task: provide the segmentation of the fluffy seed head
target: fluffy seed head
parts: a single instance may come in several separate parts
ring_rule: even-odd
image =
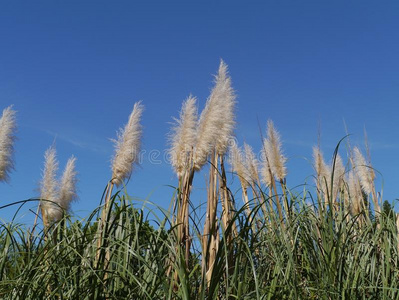
[[[323,155],[319,147],[313,147],[313,153],[314,167],[316,172],[317,178],[319,181],[319,182],[323,179],[328,179],[327,176],[329,176],[329,172],[328,167],[324,160]]]
[[[196,170],[200,170],[206,162],[209,155],[215,150],[219,155],[223,155],[227,150],[229,141],[233,131],[235,123],[234,109],[235,105],[235,97],[234,92],[231,86],[231,80],[227,72],[227,66],[222,60],[221,62],[218,74],[215,79],[215,85],[207,102],[205,107],[200,116],[199,121],[197,135],[197,142],[194,154],[194,164]]]
[[[360,181],[361,186],[363,190],[366,194],[368,194],[372,193],[373,187],[373,183],[375,178],[375,174],[372,168],[366,162],[365,158],[357,147],[356,146],[353,150],[354,154],[354,159],[355,169]]]
[[[218,129],[219,137],[216,144],[216,150],[219,155],[224,155],[226,152],[229,145],[229,141],[233,133],[235,125],[235,113],[234,115],[236,100],[236,96],[232,87],[231,78],[228,73],[228,66],[221,60],[218,73],[215,80],[216,84],[211,96],[217,99],[221,106],[223,111],[221,116],[219,116],[218,125]]]
[[[333,166],[334,162],[334,160],[332,161],[332,165],[331,170],[333,170],[334,168],[333,181],[333,196],[335,200],[342,187],[345,174],[345,168],[341,157],[338,153],[335,159],[335,166]]]
[[[76,158],[72,156],[68,161],[65,168],[63,175],[61,179],[61,183],[59,195],[59,202],[61,206],[65,211],[69,210],[70,204],[73,200],[76,200],[77,196],[76,186],[77,180],[77,173],[75,167]]]
[[[323,156],[323,154],[319,147],[314,147],[313,150],[314,167],[316,172],[317,177],[316,179],[316,183],[321,190],[322,193],[327,197],[330,190],[331,180],[331,170],[329,166],[325,163]]]
[[[118,186],[122,184],[124,180],[130,176],[133,169],[134,164],[138,163],[140,148],[141,150],[142,127],[140,123],[143,110],[143,106],[140,101],[134,104],[132,113],[130,115],[129,120],[124,129],[120,130],[117,140],[113,140],[115,144],[115,154],[112,160],[112,182]]]
[[[266,148],[267,139],[265,137],[264,142],[261,154],[261,163],[262,165],[261,170],[262,182],[267,185],[266,186],[270,187],[272,183],[272,175],[269,162],[265,148]]]
[[[351,170],[348,175],[348,184],[349,196],[351,204],[352,212],[355,215],[359,214],[362,210],[362,206],[363,197],[360,184],[355,172]]]
[[[230,151],[230,163],[232,166],[232,171],[236,173],[239,178],[240,181],[243,188],[247,188],[248,187],[251,180],[251,176],[246,167],[244,154],[243,154],[242,150],[238,147],[236,143],[235,142],[231,144]]]
[[[56,158],[56,149],[52,146],[46,150],[44,158],[45,158],[44,170],[43,171],[42,180],[40,186],[40,192],[41,204],[46,214],[49,221],[55,221],[59,220],[62,216],[62,208],[59,201],[56,176],[58,168],[58,162]]]
[[[12,105],[3,110],[2,116],[0,119],[0,181],[9,182],[9,172],[13,169],[14,165],[13,158],[15,135],[16,125],[15,116],[16,112],[12,109]]]
[[[176,125],[172,128],[172,132],[170,136],[171,144],[171,148],[169,149],[172,165],[178,177],[181,177],[188,168],[189,168],[190,160],[196,141],[196,132],[198,123],[198,115],[196,103],[196,98],[190,95],[186,101],[184,102],[181,110],[179,119],[175,119]]]
[[[281,140],[280,136],[278,132],[274,127],[273,121],[268,120],[267,125],[267,138],[265,142],[266,155],[268,158],[271,170],[273,175],[279,180],[283,180],[287,175],[287,171],[285,165],[287,159],[282,153],[281,144]]]
[[[244,144],[245,164],[248,171],[252,180],[256,182],[258,180],[259,176],[258,171],[258,167],[259,163],[255,155],[251,146],[245,143]]]

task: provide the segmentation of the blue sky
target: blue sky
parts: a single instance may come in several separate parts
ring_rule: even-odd
[[[364,147],[363,131],[366,127],[371,150],[373,166],[384,176],[384,198],[392,201],[397,198],[399,137],[399,71],[399,17],[399,1],[257,1],[251,2],[231,1],[95,1],[2,1],[0,5],[0,110],[11,104],[18,112],[18,138],[15,157],[16,169],[12,174],[10,184],[1,184],[1,205],[37,196],[37,188],[41,175],[44,151],[55,141],[61,168],[72,154],[76,156],[79,175],[79,202],[74,203],[73,210],[77,216],[84,216],[98,205],[104,188],[110,177],[109,166],[114,147],[109,139],[114,138],[117,130],[124,125],[135,101],[142,100],[145,106],[143,147],[147,154],[152,150],[164,151],[167,147],[166,138],[173,116],[177,116],[182,102],[190,93],[198,97],[200,110],[204,105],[221,57],[228,64],[238,98],[236,135],[239,141],[251,144],[257,150],[261,149],[258,121],[264,131],[267,119],[272,119],[282,136],[289,169],[288,186],[293,187],[306,181],[312,184],[311,149],[317,142],[319,123],[321,130],[321,142],[326,158],[331,156],[337,143],[345,135],[344,120],[351,134],[351,144]],[[172,196],[171,186],[177,182],[169,164],[150,164],[145,154],[142,166],[135,171],[126,189],[133,197],[146,198],[164,207],[168,206]],[[202,200],[201,190],[205,188],[205,173],[196,175],[193,196],[198,202]],[[0,218],[9,219],[15,208],[0,211]],[[32,219],[27,206],[25,220]],[[379,177],[378,188],[383,183]]]

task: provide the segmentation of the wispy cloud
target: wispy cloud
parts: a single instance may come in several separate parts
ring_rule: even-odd
[[[61,133],[56,133],[52,131],[48,130],[44,130],[46,133],[56,138],[71,144],[79,148],[93,152],[105,154],[109,152],[112,148],[111,143],[109,147],[106,147],[108,146],[102,144],[102,142],[98,141],[97,142],[93,141],[93,137],[88,138],[84,138],[80,137],[81,138],[74,137]]]

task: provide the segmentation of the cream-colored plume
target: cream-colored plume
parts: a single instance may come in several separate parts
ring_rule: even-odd
[[[348,176],[348,182],[349,196],[351,208],[351,212],[355,215],[359,214],[363,209],[363,197],[361,187],[358,179],[356,173],[352,170],[350,170]]]
[[[341,191],[344,182],[345,170],[341,156],[337,154],[334,162],[334,160],[332,162],[331,170],[334,170],[333,179],[333,199],[337,199],[336,198]],[[335,163],[335,167],[334,164]]]
[[[45,153],[45,161],[41,184],[40,187],[41,196],[40,194],[42,208],[49,222],[55,221],[59,220],[62,216],[62,207],[59,202],[58,191],[57,185],[58,185],[56,177],[58,168],[58,162],[56,158],[56,150],[52,145]]]
[[[77,198],[76,184],[77,182],[77,173],[75,167],[76,158],[72,156],[68,161],[65,168],[63,175],[61,179],[61,183],[59,195],[59,202],[61,206],[65,211],[69,210],[70,203]]]
[[[251,179],[253,182],[257,182],[259,178],[258,168],[259,164],[259,163],[255,155],[251,146],[245,143],[244,144],[245,163],[246,169],[247,169]]]
[[[367,164],[365,158],[357,147],[356,146],[353,150],[354,154],[354,159],[355,169],[360,181],[361,186],[363,190],[366,194],[370,194],[373,192],[373,188],[374,184],[375,174],[371,166]]]
[[[131,174],[134,164],[138,163],[139,153],[141,149],[142,127],[140,123],[143,110],[143,106],[140,101],[134,104],[133,112],[130,115],[129,120],[124,129],[119,132],[117,140],[114,140],[115,146],[115,154],[112,161],[112,182],[118,186],[122,184],[124,180],[128,178]]]
[[[196,98],[190,95],[184,103],[183,103],[179,119],[175,119],[176,125],[172,128],[172,132],[170,136],[171,144],[171,148],[169,149],[172,165],[178,177],[181,177],[190,166],[190,162],[194,147],[196,143],[196,133],[198,122],[198,115],[196,102]]]
[[[325,163],[323,156],[323,154],[319,147],[313,147],[313,151],[314,167],[317,175],[316,180],[317,187],[321,193],[322,195],[321,199],[324,199],[324,205],[326,208],[326,206],[328,202],[329,195],[331,192],[331,170],[330,166]]]
[[[211,96],[215,98],[219,101],[223,111],[218,120],[218,126],[217,124],[219,134],[216,145],[216,150],[219,155],[223,155],[226,153],[235,125],[235,113],[234,115],[236,100],[236,96],[232,87],[231,78],[228,73],[228,66],[221,60],[218,73],[216,77],[216,84]]]
[[[218,131],[217,124],[219,115],[220,117],[221,111],[220,106],[216,102],[211,99],[213,98],[208,98],[206,105],[200,116],[197,134],[197,142],[195,147],[194,156],[194,166],[197,171],[199,170],[206,164],[208,156],[212,153],[214,143],[218,136],[217,131]]]
[[[323,157],[323,153],[321,152],[320,148],[315,146],[314,148],[313,146],[313,152],[314,166],[316,173],[317,177],[317,181],[320,185],[325,187],[327,182],[327,186],[328,188],[328,183],[330,180],[330,174],[331,172],[329,167],[325,162]]]
[[[251,181],[251,177],[249,172],[247,168],[246,167],[245,159],[244,155],[242,151],[237,145],[234,141],[231,145],[230,150],[230,163],[232,166],[233,172],[235,172],[239,178],[241,184],[244,189],[248,187]]]
[[[7,182],[9,179],[9,172],[14,168],[13,158],[15,135],[16,125],[15,116],[16,112],[12,109],[12,105],[3,110],[2,116],[0,119],[0,182],[2,181]]]
[[[266,147],[267,141],[266,137],[264,140],[262,149],[261,154],[261,163],[262,165],[261,170],[262,182],[268,187],[270,187],[272,184],[272,175],[270,166],[269,162],[269,158],[267,156]]]
[[[280,136],[278,132],[274,127],[273,121],[268,120],[267,125],[267,138],[265,142],[266,155],[268,159],[272,173],[278,180],[282,180],[286,177],[287,173],[285,164],[287,159],[282,153]]]
[[[234,108],[235,104],[235,96],[231,84],[231,80],[227,72],[227,66],[222,60],[221,62],[218,74],[215,79],[215,85],[207,102],[205,107],[200,116],[197,134],[197,142],[194,154],[194,159],[195,169],[198,170],[205,164],[209,155],[215,150],[219,155],[223,155],[227,150],[229,141],[235,124]]]

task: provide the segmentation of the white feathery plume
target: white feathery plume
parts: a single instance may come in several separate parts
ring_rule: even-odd
[[[171,148],[169,149],[172,165],[178,177],[181,177],[189,167],[189,160],[196,142],[196,132],[198,123],[198,115],[196,103],[196,98],[190,95],[184,103],[183,103],[179,119],[175,119],[176,125],[172,128],[171,139]]]
[[[58,220],[62,217],[62,209],[59,201],[56,176],[58,168],[58,162],[56,158],[56,150],[52,145],[45,153],[45,161],[41,184],[40,183],[41,200],[41,204],[47,217],[50,222]]]
[[[222,111],[218,103],[211,98],[208,98],[206,105],[200,116],[199,121],[197,133],[197,140],[194,153],[194,168],[198,171],[206,164],[208,156],[212,153],[213,146],[215,141],[218,137],[218,130],[217,125],[219,116],[221,115]]]
[[[14,165],[13,158],[15,135],[16,125],[15,116],[16,112],[12,109],[12,105],[3,110],[2,116],[0,119],[0,181],[8,182],[9,178],[9,172],[13,169]]]
[[[70,203],[77,198],[76,184],[77,182],[77,173],[75,167],[76,158],[73,155],[68,161],[65,168],[63,175],[61,179],[61,184],[59,194],[59,202],[61,206],[65,211],[69,210]]]
[[[363,190],[366,194],[368,194],[372,193],[373,189],[373,183],[375,178],[375,174],[372,168],[366,162],[365,158],[357,147],[354,147],[353,151],[354,153],[354,159],[355,169],[360,181],[361,186]]]
[[[244,157],[242,150],[238,147],[236,143],[235,142],[231,144],[230,151],[230,163],[232,166],[233,172],[235,172],[238,176],[240,181],[243,188],[247,188],[248,187],[251,180],[250,175],[246,167]]]
[[[316,179],[316,183],[318,187],[321,191],[324,196],[326,203],[329,196],[328,194],[331,192],[331,171],[330,166],[327,165],[324,160],[322,151],[321,151],[319,147],[313,147],[313,152],[314,166],[316,173],[317,177]]]
[[[270,187],[272,184],[272,176],[269,161],[265,148],[265,147],[267,140],[265,137],[264,142],[264,147],[262,147],[261,156],[261,163],[262,165],[261,170],[262,182],[267,185],[266,186]]]
[[[223,111],[221,116],[219,116],[218,123],[218,128],[219,137],[216,144],[216,150],[219,155],[224,155],[226,152],[229,145],[229,141],[233,133],[235,125],[235,113],[234,115],[236,100],[236,96],[232,87],[231,78],[228,73],[228,66],[221,60],[218,73],[216,77],[216,84],[214,89],[212,92],[211,97],[217,99],[221,106]]]
[[[331,170],[334,170],[333,179],[333,199],[337,199],[336,198],[342,186],[345,173],[345,169],[341,156],[337,154],[334,162],[334,159],[332,162]],[[335,162],[335,167],[334,165]]]
[[[226,152],[228,145],[235,123],[234,112],[235,100],[235,96],[231,86],[231,80],[227,72],[227,66],[222,60],[221,62],[218,75],[215,78],[215,85],[207,102],[205,107],[200,116],[199,121],[197,135],[197,142],[194,154],[194,166],[196,170],[200,170],[206,162],[209,155],[211,154],[213,150],[216,150],[219,155],[223,155]]]
[[[258,168],[259,163],[255,155],[251,146],[245,143],[244,144],[245,164],[246,168],[248,171],[252,180],[252,181],[256,182],[257,181],[259,177]]]
[[[313,147],[313,152],[314,166],[316,173],[317,177],[317,181],[322,185],[325,185],[326,180],[328,182],[330,178],[329,179],[330,173],[329,167],[325,162],[323,156],[323,154],[319,147],[314,146],[316,147]]]
[[[118,186],[122,184],[124,180],[130,176],[133,168],[133,164],[138,163],[140,148],[141,150],[142,127],[140,123],[143,110],[143,106],[140,101],[134,104],[132,113],[130,115],[129,120],[124,129],[119,132],[117,140],[113,140],[115,144],[115,154],[112,160],[112,182]]]
[[[278,132],[274,127],[273,121],[268,120],[267,125],[267,138],[265,142],[265,146],[266,152],[269,162],[272,173],[278,180],[282,180],[287,176],[287,171],[285,165],[287,158],[282,154],[281,145],[281,141],[280,136]]]
[[[355,215],[359,214],[362,211],[363,207],[362,203],[363,199],[363,197],[360,184],[358,179],[354,170],[350,170],[348,176],[348,184],[349,196],[351,204],[352,212]]]

